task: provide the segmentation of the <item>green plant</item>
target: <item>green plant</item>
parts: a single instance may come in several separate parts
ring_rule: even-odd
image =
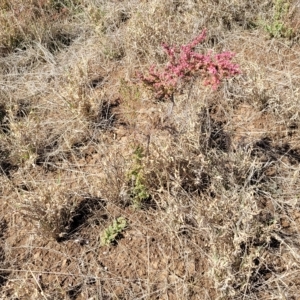
[[[120,217],[113,221],[113,223],[106,229],[105,229],[100,238],[101,246],[109,245],[110,244],[116,241],[117,238],[119,234],[123,231],[124,231],[127,226],[127,222],[125,218],[124,217]]]
[[[291,38],[293,34],[293,30],[287,25],[285,20],[289,12],[290,5],[288,1],[282,0],[274,0],[273,13],[273,15],[271,23],[265,25],[265,28],[269,34],[272,39],[274,37],[277,38],[281,37],[286,38]]]
[[[142,163],[142,160],[144,156],[144,150],[141,146],[137,146],[133,154],[133,163],[132,167],[128,173],[128,175],[131,187],[130,188],[130,196],[132,203],[135,208],[141,208],[143,204],[150,196],[145,185],[144,171],[144,167]]]

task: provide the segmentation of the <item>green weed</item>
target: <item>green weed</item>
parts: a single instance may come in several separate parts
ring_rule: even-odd
[[[100,238],[101,243],[101,247],[102,246],[108,245],[116,241],[117,238],[119,234],[123,231],[124,231],[127,226],[127,222],[125,218],[124,217],[120,217],[113,221],[113,223],[106,229],[105,229]]]
[[[132,203],[133,206],[138,209],[142,208],[143,203],[147,200],[148,200],[150,196],[147,189],[145,185],[144,171],[144,167],[142,163],[142,160],[144,156],[144,150],[141,146],[137,146],[136,150],[134,151],[133,158],[133,163],[132,167],[128,173],[128,177],[131,184],[130,192],[130,196]]]
[[[265,24],[265,28],[266,30],[269,34],[271,38],[281,38],[279,37],[287,38],[291,38],[293,35],[293,30],[286,23],[286,19],[288,15],[290,6],[289,2],[284,0],[274,0],[273,13],[273,15],[272,20],[270,24]]]

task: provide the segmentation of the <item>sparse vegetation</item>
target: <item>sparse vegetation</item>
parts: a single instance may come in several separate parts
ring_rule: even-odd
[[[1,28],[0,39],[0,55],[6,55],[13,51],[25,49],[34,46],[34,44],[39,43],[48,49],[52,52],[64,46],[69,45],[75,34],[73,31],[76,28],[71,28],[69,23],[67,26],[66,22],[71,21],[72,14],[72,10],[76,5],[76,1],[59,1],[45,0],[23,1],[14,0],[10,1],[2,0],[0,3],[0,24]]]
[[[275,37],[276,38],[282,37],[285,38],[291,38],[293,35],[293,29],[289,27],[287,23],[287,19],[289,14],[290,6],[290,5],[289,1],[281,0],[274,0],[273,3],[273,12],[272,19],[270,22],[270,24],[266,24],[265,27],[271,38]]]
[[[118,236],[124,231],[127,226],[127,222],[125,218],[121,217],[120,217],[113,221],[113,223],[109,227],[105,229],[100,238],[101,242],[101,246],[104,246],[109,245],[114,242],[115,242]]]
[[[132,204],[135,208],[142,208],[144,202],[148,200],[150,196],[145,185],[144,170],[144,168],[142,160],[144,156],[144,150],[141,146],[137,146],[134,152],[133,157],[133,165],[132,165],[128,174],[130,188],[129,189],[129,194]]]
[[[0,291],[0,299],[56,299],[60,300],[99,299],[133,299],[206,300],[299,299],[300,275],[300,135],[299,0],[238,1],[234,0],[214,1],[166,1],[10,0],[0,0]]]

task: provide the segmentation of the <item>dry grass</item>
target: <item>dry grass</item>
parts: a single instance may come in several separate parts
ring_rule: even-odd
[[[299,1],[284,1],[289,10],[279,18],[274,16],[274,8],[280,1],[164,1],[108,1],[62,0],[0,1],[0,194],[1,200],[0,229],[0,294],[2,299],[299,299],[300,245],[300,180],[299,53]],[[174,94],[174,104],[156,100],[149,90],[137,82],[136,71],[146,72],[151,64],[162,65],[167,61],[160,43],[176,45],[186,44],[201,32],[203,28],[208,28],[208,38],[196,50],[219,52],[228,50],[236,53],[235,62],[241,66],[242,74],[223,83],[216,92],[204,86],[198,77]],[[101,246],[100,235],[119,217],[125,217],[128,226],[111,246]],[[271,34],[266,25],[277,28],[273,22],[282,22],[293,34]],[[137,158],[136,149],[143,149]]]

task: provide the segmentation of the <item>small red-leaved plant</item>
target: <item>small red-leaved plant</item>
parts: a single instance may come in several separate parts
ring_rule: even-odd
[[[139,78],[143,83],[151,88],[155,93],[155,97],[160,99],[169,98],[172,96],[178,85],[179,80],[187,80],[196,75],[203,77],[204,81],[203,80],[204,85],[211,85],[214,90],[216,90],[220,84],[221,80],[241,73],[238,65],[231,62],[231,61],[235,54],[227,51],[219,54],[213,54],[211,50],[206,54],[201,54],[194,51],[195,47],[206,39],[206,29],[204,29],[202,33],[191,42],[178,48],[163,44],[163,47],[168,56],[169,63],[161,70],[154,66],[151,66],[147,75],[139,74]]]

